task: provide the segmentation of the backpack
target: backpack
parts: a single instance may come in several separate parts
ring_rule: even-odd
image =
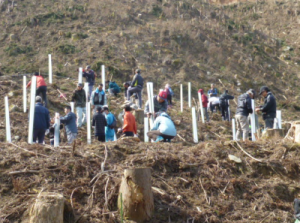
[[[113,120],[112,124],[108,126],[109,128],[113,129],[117,127],[117,124],[116,119],[113,115]]]

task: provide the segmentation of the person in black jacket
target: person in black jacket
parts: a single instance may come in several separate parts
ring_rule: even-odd
[[[71,100],[71,102],[75,102],[75,104],[77,115],[77,127],[79,127],[83,126],[81,125],[86,123],[86,95],[84,90],[83,89],[83,85],[82,83],[78,83],[77,88],[73,93]]]
[[[265,122],[265,128],[273,128],[274,120],[276,117],[276,100],[272,93],[270,91],[268,87],[264,86],[262,87],[261,87],[259,95],[262,95],[264,98],[264,105],[260,106],[255,109],[255,111],[260,112],[262,112],[263,118],[263,119]]]
[[[229,105],[228,100],[230,100],[234,99],[234,96],[232,96],[228,94],[228,90],[225,90],[223,94],[221,95],[219,100],[220,102],[220,108],[222,115],[222,120],[229,121],[229,117],[228,113]]]
[[[249,125],[248,118],[249,114],[253,112],[251,101],[251,99],[254,99],[255,97],[255,92],[253,89],[249,89],[246,93],[243,94],[238,97],[236,114],[235,117],[236,121],[237,131],[236,136],[237,140],[239,140],[242,133],[243,133],[243,140],[245,140],[248,138],[249,130]]]
[[[90,99],[91,93],[92,93],[95,82],[95,72],[92,70],[90,65],[88,65],[83,73],[83,77],[87,78],[86,79],[86,82],[88,82],[89,89],[88,100]]]
[[[127,91],[127,100],[130,101],[130,98],[133,93],[136,93],[138,97],[139,101],[139,108],[143,107],[142,106],[142,97],[141,92],[143,88],[143,84],[144,82],[143,78],[140,74],[140,70],[138,69],[136,69],[136,73],[132,81],[130,86]]]
[[[47,129],[50,127],[50,117],[49,112],[47,108],[43,106],[42,102],[42,98],[40,96],[36,96],[35,102],[36,101],[34,117],[33,136],[33,142],[35,143],[38,138],[38,144],[43,144],[46,130]]]
[[[105,142],[105,126],[107,126],[107,122],[105,116],[101,113],[102,109],[101,107],[97,107],[96,111],[98,111],[93,115],[92,126],[95,126],[95,135],[98,139],[98,141],[103,142]]]

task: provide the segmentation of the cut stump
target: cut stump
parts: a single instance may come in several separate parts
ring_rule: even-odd
[[[64,199],[63,195],[55,193],[50,193],[44,192],[39,194],[35,201],[35,202],[31,208],[29,215],[30,215],[30,219],[29,223],[63,223],[64,203]]]
[[[119,192],[118,203],[118,208],[123,214],[124,219],[131,220],[139,223],[150,219],[153,213],[154,205],[153,196],[151,186],[151,170],[148,168],[140,168],[138,169],[126,169],[123,176]],[[120,200],[122,196],[122,201]]]

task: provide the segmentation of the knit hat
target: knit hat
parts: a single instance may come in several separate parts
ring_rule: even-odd
[[[160,91],[159,96],[161,99],[166,100],[167,98],[167,92],[165,91]]]

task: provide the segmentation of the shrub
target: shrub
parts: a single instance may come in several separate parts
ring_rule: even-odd
[[[75,53],[75,46],[67,44],[65,45],[59,45],[57,48],[58,51],[64,54],[71,54]]]
[[[5,53],[6,51],[9,56],[16,56],[20,54],[26,54],[30,52],[32,52],[32,47],[30,46],[19,46],[15,43],[13,43],[11,44],[5,48]]]

